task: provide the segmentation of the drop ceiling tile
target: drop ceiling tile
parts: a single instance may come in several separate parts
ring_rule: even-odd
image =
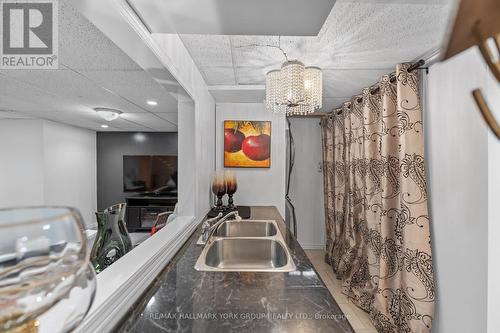
[[[30,116],[19,112],[3,110],[0,110],[0,119],[31,119],[34,118]]]
[[[154,113],[158,116],[163,119],[168,121],[173,124],[178,125],[178,113]]]
[[[250,67],[263,68],[271,66],[279,68],[284,60],[284,54],[277,48],[278,44],[278,37],[274,36],[232,36],[231,39],[233,42],[233,50],[236,67]]]
[[[141,125],[132,123],[119,119],[110,123],[99,117],[93,109],[77,102],[72,102],[67,99],[40,91],[27,84],[22,81],[10,79],[4,76],[0,76],[0,105],[0,109],[14,109],[34,118],[46,119],[96,130],[100,129],[101,124],[109,124],[114,129],[130,131],[135,130],[143,131],[152,129]]]
[[[78,71],[97,84],[134,103],[138,107],[142,108],[141,112],[148,110],[152,112],[176,112],[177,108],[177,100],[168,92],[154,80],[153,80],[149,74],[143,71]],[[146,103],[150,100],[156,101],[159,105],[151,106]]]
[[[38,118],[50,120],[75,126],[87,128],[93,130],[102,130],[125,131],[152,131],[153,129],[138,123],[128,121],[125,119],[118,118],[110,122],[106,121],[99,116],[92,110],[79,109],[76,107],[71,110],[51,112],[37,111],[27,111],[26,114]],[[100,128],[103,123],[110,127],[106,129]]]
[[[282,64],[286,61],[286,57],[289,59],[299,59],[307,66],[323,66],[318,58],[318,54],[324,45],[319,44],[316,37],[295,37],[291,36],[281,37],[274,36],[265,38],[261,36],[238,36],[232,38],[237,40],[235,43],[235,63],[237,67],[248,67],[250,66],[273,69],[280,68]],[[280,46],[283,52],[277,47]]]
[[[377,83],[381,76],[390,72],[385,69],[377,70],[323,70],[323,97],[343,97],[355,95],[361,93],[362,89]]]
[[[265,74],[271,69],[268,67],[261,68],[257,67],[236,67],[237,80],[238,84],[247,85],[261,85],[265,84]]]
[[[53,112],[58,111],[71,110],[76,104],[69,99],[54,95],[43,91],[33,84],[29,84],[23,81],[11,78],[0,74],[0,109],[4,109],[18,111],[22,112],[27,111]]]
[[[144,126],[149,128],[153,131],[177,131],[177,127],[175,123],[169,121],[157,115],[149,113],[131,113],[127,114],[122,114],[121,118]]]
[[[155,131],[170,132],[178,132],[178,127],[167,123],[161,123],[163,124],[158,124],[155,129],[157,130]]]
[[[265,98],[265,86],[261,85],[254,86],[250,85],[244,86],[240,85],[241,86],[210,86],[209,90],[211,94],[217,102],[222,103],[248,103],[263,102]]]
[[[230,36],[232,44],[235,49],[245,46],[249,46],[253,44],[266,45],[271,45],[278,46],[279,39],[278,36],[273,36],[267,35],[269,36],[243,35]]]
[[[24,113],[40,119],[44,119],[76,126],[95,130],[99,128],[101,123],[97,117],[93,117],[90,113],[71,112],[63,111],[65,112],[58,111],[54,112],[32,111],[27,111]]]
[[[105,89],[98,84],[75,72],[70,70],[8,70],[1,73],[6,75],[14,81],[22,81],[25,85],[24,93],[36,90],[51,96],[62,103],[75,103],[85,105],[90,108],[101,107],[114,108],[126,112],[147,112],[144,109]]]
[[[316,48],[322,57],[324,68],[343,66],[348,67],[376,68],[392,66],[396,63],[404,61],[410,61],[430,50],[441,46],[451,8],[449,4],[421,4],[410,3],[337,2],[318,36],[318,42],[323,48]]]
[[[236,81],[233,67],[208,67],[206,68],[201,68],[201,71],[205,78],[208,85],[232,85],[236,84]]]
[[[129,131],[152,131],[149,127],[126,120],[126,119],[119,118],[110,122],[102,121],[102,123],[108,124],[109,128],[105,130],[109,130],[108,129],[114,130]]]
[[[82,15],[65,1],[60,1],[58,10],[59,28],[59,62],[74,69],[97,70],[101,69],[112,70],[142,70],[139,66],[127,56],[108,38]]]
[[[195,62],[199,68],[208,66],[212,67],[232,67],[232,60],[230,40],[229,36],[215,35],[180,35],[181,39],[195,61]]]
[[[62,94],[75,97],[82,96],[89,93],[94,96],[105,95],[107,93],[87,80],[80,77],[72,71],[63,69],[61,70],[6,70],[1,73],[15,80],[24,82],[26,85],[55,96]]]

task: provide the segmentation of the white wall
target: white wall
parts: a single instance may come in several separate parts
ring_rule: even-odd
[[[18,120],[2,119],[0,122],[0,207],[10,207],[32,205],[39,205],[43,204],[43,161],[42,121],[38,120]]]
[[[0,121],[0,207],[6,207],[36,205],[58,205],[75,207],[79,209],[87,226],[95,225],[94,213],[97,209],[96,190],[96,140],[94,131],[87,130],[43,120],[15,120],[5,119]]]
[[[487,332],[487,312],[490,316],[489,320],[498,320],[498,296],[492,294],[494,288],[498,289],[498,268],[500,264],[497,255],[490,260],[490,265],[495,265],[497,279],[493,280],[488,275],[488,246],[489,242],[499,243],[498,222],[498,193],[500,185],[498,181],[498,154],[500,149],[498,141],[489,140],[486,126],[471,96],[471,91],[478,87],[486,87],[487,77],[487,70],[476,49],[471,49],[445,62],[431,66],[428,78],[427,103],[424,116],[427,157],[427,167],[434,267],[437,286],[437,296],[436,311],[433,331],[441,333],[470,332]],[[488,232],[488,218],[491,225],[495,225],[495,234]],[[488,155],[493,156],[493,150],[496,157],[495,162],[488,163]],[[493,206],[488,217],[488,198]],[[497,326],[488,332],[499,332]],[[495,202],[492,202],[492,193],[496,194]],[[498,102],[495,108],[500,109]],[[497,221],[492,221],[494,215]]]
[[[319,118],[291,118],[291,128],[295,144],[295,163],[291,177],[290,192],[289,194],[296,211],[298,240],[302,247],[306,249],[325,249],[325,235],[323,179],[323,175],[320,167],[322,163],[321,132],[320,122]]]
[[[85,221],[88,226],[96,226],[95,213],[97,209],[96,152],[96,132],[48,121],[43,121],[44,183],[44,205],[61,205],[75,207],[79,209]]]
[[[500,317],[498,314],[500,310],[500,211],[498,207],[500,203],[500,140],[490,131],[488,131],[488,222],[488,322],[488,333],[495,333],[500,332]],[[486,96],[489,105],[497,120],[500,121],[500,85],[490,72],[486,85],[487,85],[483,92]]]
[[[218,103],[216,107],[216,163],[217,169],[224,170],[223,163],[224,149],[223,145],[224,135],[224,131],[223,126],[224,120],[238,120],[271,121],[271,168],[237,168],[231,169],[236,172],[238,183],[238,189],[234,197],[235,204],[242,205],[251,205],[276,206],[284,218],[285,210],[285,156],[286,158],[285,119],[283,115],[275,115],[266,110],[263,103]]]
[[[192,162],[196,159],[195,140],[195,136],[191,135],[178,135],[178,142],[179,151],[178,158],[178,175],[179,179],[178,194],[178,214],[185,216],[195,216],[195,201],[192,199],[196,197],[195,188],[196,190],[195,178],[191,176],[194,175],[196,170],[196,165]],[[191,101],[180,101],[178,104],[178,129],[179,133],[191,133],[194,129],[195,119],[195,114],[194,103]]]

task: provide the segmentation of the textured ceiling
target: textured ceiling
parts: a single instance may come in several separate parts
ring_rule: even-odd
[[[222,86],[264,85],[265,72],[280,67],[285,58],[282,53],[276,46],[280,45],[287,54],[289,59],[299,59],[309,66],[318,66],[323,69],[324,83],[324,110],[330,109],[351,96],[360,92],[363,88],[376,82],[381,75],[393,71],[396,63],[411,61],[424,54],[441,46],[454,0],[434,0],[396,1],[338,0],[332,10],[317,37],[200,35],[184,34],[181,38],[210,86]]]
[[[95,130],[102,130],[99,125],[107,123],[110,131],[177,131],[177,101],[99,30],[79,13],[63,1],[59,1],[59,70],[0,70],[0,118],[39,118],[52,120]],[[100,118],[92,108],[105,107],[118,109],[124,112],[121,118],[108,123]],[[147,100],[154,100],[158,102],[157,106],[147,106]]]

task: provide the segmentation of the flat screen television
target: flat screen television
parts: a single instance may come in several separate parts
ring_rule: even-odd
[[[143,193],[154,192],[154,194],[166,194],[177,195],[177,156],[169,155],[125,155],[123,158],[123,188],[124,192],[138,192]]]

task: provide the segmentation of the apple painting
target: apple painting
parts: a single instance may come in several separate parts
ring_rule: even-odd
[[[268,159],[270,156],[270,136],[266,134],[262,134],[258,136],[249,136],[245,138],[242,144],[242,149],[245,155],[250,159],[256,161],[262,161]]]
[[[224,122],[224,167],[253,168],[270,168],[271,146],[271,121],[233,121],[229,120]]]
[[[232,153],[237,152],[242,149],[242,144],[245,139],[245,137],[243,133],[236,129],[228,128],[226,128],[224,132],[224,151]]]

